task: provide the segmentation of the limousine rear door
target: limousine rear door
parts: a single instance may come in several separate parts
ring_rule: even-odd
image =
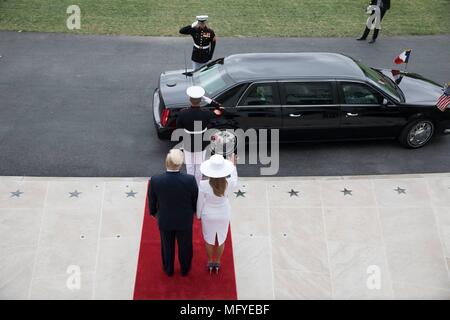
[[[233,116],[230,113],[234,113],[234,117],[235,126],[244,129],[248,129],[252,128],[257,129],[279,129],[281,126],[281,107],[279,95],[279,91],[277,82],[258,82],[250,84],[239,100],[233,111],[232,108],[227,108],[226,111],[227,117]]]
[[[303,80],[301,81],[284,81],[279,83],[282,108],[282,124],[283,130],[282,135],[282,139],[295,141],[306,140],[325,140],[337,138],[339,134],[340,120],[340,107],[338,103],[336,86],[335,81],[331,80],[325,81],[317,81]]]

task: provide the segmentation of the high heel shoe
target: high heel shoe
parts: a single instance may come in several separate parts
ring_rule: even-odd
[[[215,264],[212,262],[211,262],[207,264],[207,267],[209,271],[209,274],[212,274],[213,269],[215,268]]]
[[[220,263],[215,263],[214,266],[216,274],[218,274],[221,266]]]

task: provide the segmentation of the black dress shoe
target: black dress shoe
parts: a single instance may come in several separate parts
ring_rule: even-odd
[[[188,275],[190,271],[190,269],[186,271],[183,271],[181,272],[181,276],[184,277],[188,276]]]
[[[174,271],[168,271],[165,269],[163,269],[164,272],[167,276],[172,277],[174,275]]]
[[[364,41],[367,39],[362,37],[355,40],[359,41]]]
[[[369,41],[369,44],[372,44],[376,42],[376,41],[377,40],[373,39]]]

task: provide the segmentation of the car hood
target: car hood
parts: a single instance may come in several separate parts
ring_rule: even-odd
[[[186,70],[177,70],[173,71],[168,71],[161,74],[160,79],[159,87],[161,94],[163,100],[166,107],[170,107],[182,105],[189,105],[188,96],[187,98],[186,89],[190,86],[192,86],[192,77],[187,77],[183,74]]]
[[[398,85],[404,94],[405,98],[405,103],[415,105],[429,105],[434,106],[443,92],[443,87],[431,80],[425,78],[418,74],[412,73],[408,73],[400,72],[401,79]],[[391,70],[382,70],[383,74],[388,76],[395,81],[393,76]]]

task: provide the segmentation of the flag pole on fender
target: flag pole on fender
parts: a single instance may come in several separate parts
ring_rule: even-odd
[[[406,72],[411,54],[412,50],[413,49],[407,49],[397,56],[394,60],[394,64],[400,65],[401,64],[405,64],[405,68],[404,72],[406,73]]]
[[[407,70],[410,57],[412,49],[407,49],[397,56],[393,61],[394,65],[392,70],[392,74],[394,78],[396,83],[399,84],[401,81],[403,77],[400,71],[395,65],[405,64],[405,69],[404,67],[403,73],[407,73]]]

